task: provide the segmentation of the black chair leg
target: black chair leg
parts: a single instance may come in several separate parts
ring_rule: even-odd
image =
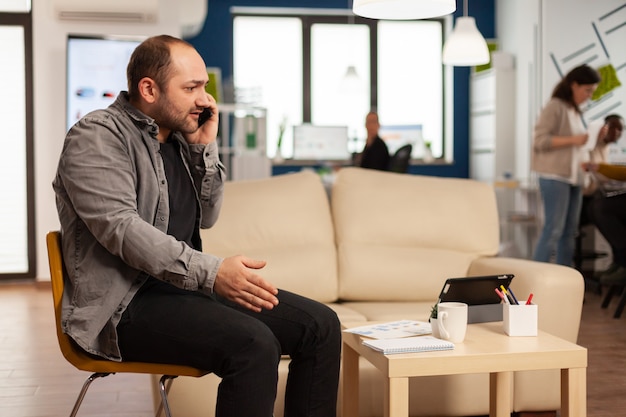
[[[620,318],[623,311],[626,306],[626,291],[623,291],[621,296],[617,307],[613,317],[617,319],[618,318]]]
[[[88,377],[83,386],[80,392],[73,408],[71,412],[70,417],[75,417],[85,396],[87,391],[91,384],[95,379],[108,376],[111,373],[94,373]]]
[[[607,291],[607,292],[603,298],[601,305],[601,309],[602,307],[604,309],[608,307],[610,303],[612,298],[614,295],[618,295],[618,290],[622,289],[620,287],[615,285],[610,285]]]
[[[160,417],[161,411],[164,411],[166,417],[172,417],[170,409],[167,395],[171,387],[173,381],[177,376],[168,375],[164,375],[160,378],[159,385],[159,390],[161,397],[161,402],[158,409],[156,413],[156,417]]]

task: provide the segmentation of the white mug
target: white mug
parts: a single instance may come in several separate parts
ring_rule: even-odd
[[[459,343],[464,340],[467,328],[468,318],[468,304],[457,302],[443,302],[438,304],[437,318],[440,338],[455,343]]]

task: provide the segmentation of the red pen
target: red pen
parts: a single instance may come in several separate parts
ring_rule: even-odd
[[[533,292],[532,294],[531,292],[526,302],[526,305],[530,305],[532,301],[533,296]]]

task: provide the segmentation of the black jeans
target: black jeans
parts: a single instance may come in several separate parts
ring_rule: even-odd
[[[285,397],[285,417],[331,417],[336,415],[336,410],[341,344],[340,324],[335,313],[325,305],[283,290],[278,293],[279,305],[272,310],[255,313],[218,297],[210,297],[180,289],[151,278],[133,299],[118,325],[119,343],[123,359],[129,361],[141,361],[187,365],[212,372],[223,378],[218,390],[216,417],[271,417],[273,412],[278,375],[277,369],[281,354],[290,355],[291,361]]]

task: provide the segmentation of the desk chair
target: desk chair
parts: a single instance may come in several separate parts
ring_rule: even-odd
[[[626,307],[626,290],[625,285],[621,284],[614,284],[609,286],[607,292],[603,298],[601,304],[601,308],[606,309],[609,305],[611,301],[614,296],[620,296],[616,309],[614,313],[613,318],[620,318],[623,312]]]
[[[607,252],[593,250],[583,248],[590,245],[595,247],[595,242],[594,235],[596,226],[593,223],[589,213],[589,207],[593,197],[589,196],[583,196],[582,204],[577,234],[575,240],[574,263],[574,268],[578,270],[584,277],[585,285],[586,290],[592,290],[597,294],[601,294],[602,290],[599,280],[594,267],[591,268],[585,267],[585,261],[593,261],[589,264],[593,265],[595,260],[609,256]]]
[[[92,372],[85,382],[79,394],[71,413],[70,417],[75,416],[90,385],[95,379],[117,373],[133,373],[156,374],[162,375],[159,382],[159,390],[161,397],[161,404],[155,415],[158,417],[164,409],[166,417],[171,417],[167,396],[173,379],[179,376],[187,376],[200,377],[205,375],[209,372],[199,370],[191,367],[178,365],[134,362],[116,362],[90,355],[77,346],[69,336],[63,332],[61,322],[62,307],[61,303],[66,273],[62,258],[61,243],[61,237],[59,231],[50,231],[46,237],[50,270],[57,336],[61,351],[66,360],[79,370]]]
[[[400,173],[407,173],[412,150],[412,146],[410,143],[399,148],[391,158],[389,164],[388,171]]]
[[[593,260],[609,256],[607,252],[598,252],[594,250],[584,250],[583,245],[585,238],[591,238],[594,236],[588,236],[588,231],[593,235],[595,227],[588,213],[588,207],[592,198],[589,196],[584,196],[583,199],[577,234],[575,241],[574,266],[575,268],[584,275],[586,271],[583,270],[583,264],[585,260]]]

